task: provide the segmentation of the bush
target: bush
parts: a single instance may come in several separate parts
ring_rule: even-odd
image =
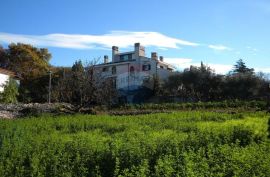
[[[32,107],[28,107],[30,108],[25,108],[21,110],[20,109],[20,114],[21,114],[25,117],[30,117],[34,116],[32,117],[37,117],[41,115],[42,114],[42,110],[38,108]]]
[[[4,91],[1,93],[0,91],[0,102],[5,103],[17,103],[17,97],[19,94],[18,89],[18,85],[16,81],[14,79],[10,78],[4,86]]]

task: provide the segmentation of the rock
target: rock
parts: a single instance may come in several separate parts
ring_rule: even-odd
[[[90,114],[95,115],[99,114],[100,111],[99,111],[92,107],[81,107],[83,108],[79,108],[78,111],[79,113],[86,114]]]
[[[30,116],[37,116],[43,113],[61,114],[62,113],[67,114],[71,114],[75,113],[75,109],[73,105],[65,103],[51,103],[53,104],[43,103],[45,104],[35,103],[24,104],[18,103],[20,104],[0,104],[0,118],[12,119],[14,118]]]
[[[12,119],[18,116],[19,116],[19,114],[15,112],[7,111],[0,111],[0,118],[8,119]]]

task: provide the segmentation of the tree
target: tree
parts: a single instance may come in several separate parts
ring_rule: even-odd
[[[18,85],[16,81],[14,79],[10,78],[7,82],[4,87],[4,91],[1,93],[0,94],[0,102],[5,103],[17,103],[17,97],[19,93],[18,90]]]
[[[102,74],[102,70],[98,69],[95,65],[99,62],[98,61],[97,59],[91,60],[93,61],[87,63],[84,68],[85,68],[85,74],[84,78],[83,95],[83,104],[87,105],[92,104],[100,104],[110,106],[115,103],[117,96],[116,82],[116,78],[103,76]]]
[[[53,75],[52,76],[52,87],[51,92],[52,90],[51,97],[52,95],[51,100],[54,102],[66,102],[71,103],[72,101],[72,93],[73,89],[70,83],[72,83],[72,72],[70,67],[56,67],[52,68]]]
[[[190,68],[186,69],[182,72],[180,72],[174,75],[170,76],[168,80],[165,85],[165,89],[167,93],[171,96],[178,96],[185,100],[189,101],[192,100],[207,101],[212,100],[216,100],[220,98],[222,77],[221,75],[217,75],[211,68],[205,65],[201,62],[201,66],[199,67],[194,66],[190,66]]]
[[[6,68],[7,66],[7,57],[6,54],[7,56],[6,51],[0,44],[0,67],[2,68]]]
[[[261,73],[255,75],[254,70],[253,68],[248,68],[241,58],[239,59],[234,66],[234,69],[224,78],[223,89],[223,94],[226,99],[240,99],[244,100],[253,99],[262,99],[265,97],[267,88],[266,89],[267,82],[264,77]]]
[[[7,69],[9,69],[15,72],[19,75],[25,80],[29,80],[30,79],[39,77],[47,72],[49,68],[49,61],[51,57],[51,55],[48,51],[47,49],[43,49],[43,48],[40,49],[27,44],[17,43],[19,44],[10,44],[8,49],[7,52]]]
[[[261,87],[261,80],[256,77],[256,76],[248,74],[239,74],[235,75],[230,75],[226,76],[223,88],[223,93],[226,97],[228,99],[240,99],[242,100],[253,99],[255,98],[260,94],[259,91]]]
[[[242,59],[239,59],[234,66],[234,68],[232,72],[235,73],[240,73],[245,74],[249,73],[252,74],[254,73],[254,69],[252,68],[248,68],[245,63],[244,63]]]
[[[94,59],[92,62],[88,63],[84,66],[80,60],[75,62],[71,68],[59,68],[53,76],[53,80],[52,84],[53,90],[52,94],[54,100],[63,102],[67,102],[81,106],[101,104],[110,106],[114,101],[116,97],[117,93],[115,85],[115,78],[107,78],[102,76],[99,70],[95,68],[96,61]]]
[[[160,96],[164,93],[161,92],[163,91],[161,82],[158,76],[153,76],[153,92],[154,96]]]
[[[47,77],[47,72],[50,67],[49,62],[51,55],[47,49],[43,48],[37,48],[33,46],[26,44],[19,43],[15,44],[11,43],[8,47],[8,49],[0,49],[0,57],[1,67],[13,71],[22,78],[19,89],[19,100],[23,102],[43,102],[47,101],[46,97],[47,93],[46,87],[48,82],[46,81]]]
[[[73,97],[72,95],[73,102],[77,102],[75,103],[82,105],[83,103],[83,92],[85,85],[85,80],[86,74],[82,63],[80,59],[73,64],[73,65],[71,69],[72,71],[72,83],[71,83],[73,86]]]

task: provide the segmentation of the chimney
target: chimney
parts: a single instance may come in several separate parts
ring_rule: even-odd
[[[165,61],[164,60],[163,56],[161,56],[159,57],[161,62]]]
[[[117,46],[113,46],[112,49],[112,62],[115,62],[115,55],[119,53],[119,50]]]
[[[104,55],[104,64],[107,64],[109,61],[109,59],[107,55]]]
[[[139,58],[140,56],[144,57],[145,55],[145,48],[144,47],[139,44],[141,43],[136,43],[134,44],[135,58]]]
[[[139,51],[140,43],[136,43],[134,44],[135,50],[136,52],[137,48]]]
[[[151,58],[155,60],[158,60],[157,52],[152,52],[151,54]]]

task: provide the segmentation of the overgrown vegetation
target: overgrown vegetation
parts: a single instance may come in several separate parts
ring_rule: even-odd
[[[101,74],[94,70],[94,65],[98,64],[98,60],[92,60],[91,62],[84,64],[79,60],[74,63],[72,67],[59,67],[51,66],[49,63],[51,56],[48,49],[35,47],[27,44],[17,43],[19,44],[10,44],[7,49],[3,49],[0,45],[0,67],[13,71],[19,76],[21,77],[18,98],[20,102],[27,103],[36,102],[41,103],[48,102],[49,72],[52,72],[52,89],[51,98],[52,102],[64,102],[76,105],[111,105],[113,100],[116,96],[116,92],[113,81],[112,79],[102,77]]]
[[[0,67],[10,70],[14,72],[21,78],[20,82],[19,93],[19,101],[24,102],[41,102],[47,99],[47,95],[48,91],[47,86],[47,79],[44,80],[44,76],[47,75],[50,66],[49,63],[51,56],[47,48],[38,48],[31,45],[19,43],[15,44],[13,43],[8,46],[7,50],[0,47]]]
[[[53,81],[52,98],[53,102],[66,102],[71,103],[75,105],[85,106],[86,105],[104,105],[111,106],[113,99],[117,98],[117,94],[116,89],[113,85],[113,81],[111,78],[107,78],[101,75],[100,71],[94,69],[94,65],[97,64],[95,61],[83,65],[80,60],[75,62],[70,70],[64,68],[59,70],[55,73],[54,72]]]
[[[267,138],[267,127],[269,115],[263,112],[249,113],[218,113],[201,111],[164,113],[134,116],[115,116],[101,115],[97,116],[83,115],[49,117],[45,115],[39,118],[35,118],[12,120],[0,120],[0,176],[73,176],[195,176],[266,176],[270,174],[270,144]]]
[[[191,66],[183,71],[169,77],[169,78],[164,86],[165,96],[172,96],[180,98],[183,101],[210,101],[231,100],[235,99],[246,100],[266,100],[266,99],[270,92],[269,84],[269,80],[261,73],[254,73],[254,68],[248,68],[240,58],[234,66],[234,68],[229,74],[225,75],[216,74],[211,68],[201,63],[201,67]]]
[[[17,96],[19,95],[18,90],[18,85],[16,81],[14,79],[10,78],[6,83],[4,86],[4,91],[2,92],[0,92],[0,103],[17,103]]]
[[[245,110],[254,111],[261,111],[267,109],[267,102],[263,101],[251,101],[231,100],[230,101],[224,100],[226,101],[212,102],[199,102],[179,103],[161,103],[155,104],[157,103],[136,104],[128,104],[117,107],[114,109],[127,110],[139,110],[137,111],[144,110],[214,110],[219,111],[217,110],[230,111],[236,111],[236,112]]]

